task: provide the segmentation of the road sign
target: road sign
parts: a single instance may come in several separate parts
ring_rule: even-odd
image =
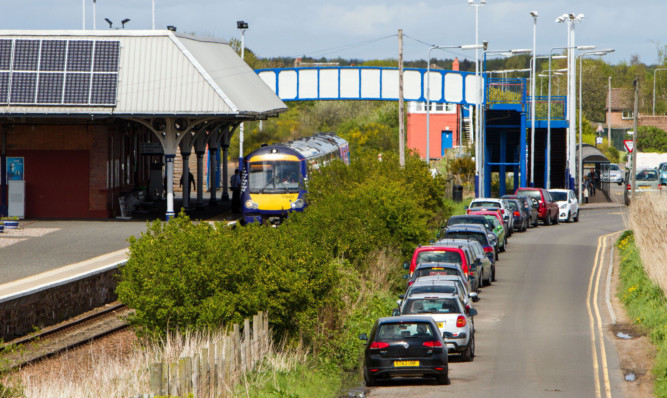
[[[601,145],[603,142],[603,137],[596,137],[596,145]]]
[[[598,125],[597,129],[596,130],[597,133],[601,133],[605,131],[604,130],[602,126],[603,125]]]
[[[624,140],[624,145],[627,152],[632,153],[633,151],[633,140]]]

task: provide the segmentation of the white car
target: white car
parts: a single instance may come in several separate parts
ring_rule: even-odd
[[[473,308],[466,310],[457,293],[442,294],[430,293],[412,295],[404,300],[400,309],[400,315],[427,315],[433,318],[442,334],[450,353],[460,353],[462,360],[467,362],[472,361],[475,353],[474,323],[471,318],[477,315],[477,311]]]
[[[573,220],[578,223],[580,210],[579,207],[578,200],[573,190],[565,189],[548,189],[549,192],[554,202],[558,203],[559,211],[559,221],[569,222]]]
[[[602,182],[616,183],[621,186],[623,182],[623,173],[620,168],[618,164],[610,164],[606,165],[602,164],[602,173],[601,178]]]

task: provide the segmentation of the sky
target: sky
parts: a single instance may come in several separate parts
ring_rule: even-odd
[[[126,29],[152,29],[154,3],[157,30],[172,24],[180,32],[229,40],[241,38],[235,22],[243,19],[249,25],[244,42],[258,57],[301,57],[359,59],[398,59],[398,29],[404,32],[404,60],[426,59],[430,45],[451,46],[475,44],[475,8],[479,16],[479,42],[489,41],[489,50],[503,50],[533,48],[533,18],[529,12],[537,10],[536,45],[538,55],[547,55],[554,48],[567,46],[567,24],[554,22],[563,13],[584,14],[584,21],[575,24],[575,45],[596,45],[598,49],[614,48],[615,52],[603,57],[610,64],[629,63],[634,55],[642,62],[651,65],[659,63],[658,49],[667,45],[667,25],[663,22],[667,11],[667,0],[487,0],[485,5],[478,7],[469,6],[468,0],[329,0],[325,2],[298,0],[97,0],[93,8],[93,0],[0,0],[0,30],[83,30],[84,7],[86,29],[93,29],[93,18],[97,29],[110,29],[105,17],[113,22],[113,28],[120,27],[120,21],[129,18]],[[474,51],[457,49],[431,53],[437,58],[474,59]]]

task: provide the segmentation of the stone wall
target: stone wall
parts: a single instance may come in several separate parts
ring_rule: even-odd
[[[38,329],[53,325],[81,314],[87,311],[117,300],[115,291],[117,282],[118,268],[108,270],[86,275],[79,279],[48,287],[23,295],[8,298],[0,303],[0,339],[7,341],[24,336]]]

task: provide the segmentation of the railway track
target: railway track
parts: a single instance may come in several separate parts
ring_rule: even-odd
[[[113,333],[128,327],[125,317],[132,311],[124,305],[119,303],[113,303],[103,310],[95,311],[28,336],[6,343],[1,352],[2,358],[10,369],[14,369],[46,359]]]

